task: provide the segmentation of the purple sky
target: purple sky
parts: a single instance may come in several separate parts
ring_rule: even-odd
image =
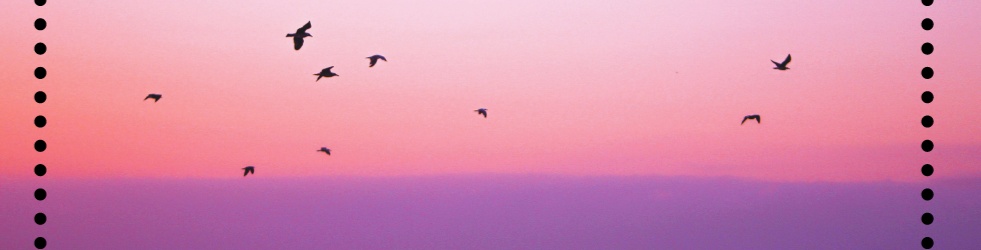
[[[922,236],[936,236],[939,249],[980,246],[981,188],[981,70],[981,1],[940,1],[927,8],[915,1],[694,0],[690,1],[574,1],[376,0],[354,1],[51,1],[42,8],[21,0],[0,3],[0,150],[0,249],[24,249],[36,235],[48,238],[52,248],[134,249],[241,248],[432,249],[567,249],[574,248],[897,249],[916,248]],[[312,36],[298,52],[285,36],[310,20]],[[314,82],[312,74],[329,65],[341,76]],[[769,60],[781,60],[789,53],[795,57],[788,71],[776,71]],[[926,203],[917,196],[924,186],[937,190],[937,199]],[[48,189],[49,199],[38,203],[29,195],[37,187]],[[368,69],[366,56],[383,54],[390,60]],[[743,115],[761,113],[762,124],[738,124]],[[37,211],[49,214],[49,222],[40,227],[29,221]],[[37,178],[30,169],[39,162],[49,166],[48,176]],[[920,79],[918,72],[926,65],[938,70],[933,80]],[[921,212],[936,212],[936,225],[920,225]],[[29,147],[36,139],[46,139],[50,148],[41,154]],[[923,163],[935,164],[937,172],[927,179],[918,172]],[[37,65],[47,67],[49,76],[39,81],[30,74]],[[923,115],[933,115],[937,124],[928,130],[917,123]],[[921,152],[918,144],[928,138],[938,144],[932,153]],[[923,41],[935,44],[936,52],[928,57],[918,50]],[[922,104],[918,96],[927,89],[937,96],[932,104]],[[931,32],[918,28],[924,16],[938,22]],[[49,22],[45,31],[34,30],[31,23],[40,16]],[[47,44],[48,53],[38,56],[30,50],[38,41]],[[49,125],[38,129],[29,121],[44,114]],[[30,98],[41,89],[49,100],[39,105]],[[256,174],[243,178],[240,171],[246,165],[256,165]],[[164,94],[158,103],[142,101],[149,92]],[[472,112],[481,106],[490,110],[487,119]],[[324,145],[333,149],[329,157],[315,151]]]
[[[528,249],[918,249],[920,237],[933,236],[941,249],[966,249],[979,245],[981,226],[981,182],[977,179],[951,179],[922,183],[827,183],[781,183],[739,180],[731,178],[670,177],[579,177],[532,175],[461,175],[416,177],[342,177],[154,180],[54,179],[39,181],[4,181],[0,189],[0,218],[0,249],[27,249],[32,238],[42,234],[51,242],[50,249]],[[51,194],[45,202],[32,201],[31,190],[42,183]],[[43,226],[32,225],[31,218],[36,211],[48,212],[50,222]],[[922,187],[932,187],[938,195],[928,203],[917,195]],[[936,222],[928,227],[919,223],[920,213],[928,211],[936,214]]]

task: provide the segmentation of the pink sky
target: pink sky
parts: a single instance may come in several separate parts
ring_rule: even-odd
[[[939,177],[981,175],[981,133],[976,133],[981,116],[979,77],[981,32],[981,2],[939,2],[928,8],[913,2],[881,1],[743,1],[624,1],[613,4],[600,1],[431,1],[427,2],[367,1],[324,3],[319,1],[147,2],[118,1],[52,2],[37,8],[29,1],[5,1],[0,9],[17,9],[2,16],[0,114],[0,176],[30,178],[33,164],[47,163],[52,177],[239,177],[241,167],[255,164],[257,176],[414,175],[467,173],[734,176],[776,181],[829,181],[920,180],[919,165],[933,162]],[[286,35],[308,21],[314,23],[303,49],[295,51]],[[769,60],[780,60],[790,53],[795,57],[788,71],[774,71]],[[315,82],[312,74],[329,65],[341,76]],[[738,125],[743,114],[761,113],[763,124]],[[923,65],[937,68],[937,76],[928,82],[917,75]],[[39,82],[30,75],[35,66],[46,66],[50,76]],[[390,60],[368,69],[366,56],[383,54]],[[938,26],[930,32],[918,28],[922,17],[933,17]],[[917,121],[927,113],[938,120],[933,129],[922,128]],[[39,130],[30,123],[38,113],[47,116],[50,125]],[[918,149],[922,139],[931,139],[939,145],[932,154]],[[31,144],[40,137],[50,144],[47,152],[34,153]],[[921,55],[919,45],[929,40],[938,48],[932,56]],[[49,101],[39,106],[30,99],[38,89],[47,92]],[[918,100],[922,91],[931,90],[938,99],[928,106]],[[38,57],[30,49],[38,40],[47,43],[48,53]],[[49,28],[38,32],[30,25],[36,17],[45,17]],[[141,102],[148,92],[164,94],[159,103]],[[490,109],[487,120],[471,111],[481,106]],[[333,157],[315,153],[320,146],[331,147]]]
[[[0,3],[0,152],[0,249],[27,249],[33,237],[47,237],[50,248],[133,249],[259,248],[338,249],[649,249],[654,248],[727,249],[899,249],[916,247],[923,236],[936,236],[940,249],[978,246],[981,173],[981,84],[981,31],[981,1],[938,1],[928,8],[915,1],[557,1],[233,1],[49,1],[43,8],[23,0]],[[300,52],[286,36],[309,20],[314,25]],[[770,62],[791,53],[794,59],[788,71],[776,71]],[[317,81],[312,74],[329,65],[341,76]],[[926,227],[917,220],[923,212],[935,212],[938,222]],[[738,124],[743,115],[761,113],[763,124]],[[48,200],[37,202],[29,194],[38,186],[49,190]],[[390,59],[368,69],[365,57],[379,53]],[[917,196],[923,187],[936,189],[937,197],[928,203]],[[918,171],[923,162],[938,167],[933,177],[925,178]],[[30,220],[36,212],[48,213],[49,223],[39,227]],[[30,74],[37,65],[48,68],[48,78],[38,81]],[[47,140],[49,149],[39,154],[30,147],[37,138]],[[922,42],[933,42],[937,51],[928,57],[918,51]],[[918,125],[922,115],[933,115],[937,125],[928,129]],[[48,165],[48,175],[38,178],[31,170],[38,162]],[[38,89],[47,92],[48,102],[36,105],[31,97]],[[937,69],[933,80],[918,77],[924,65]],[[923,104],[918,96],[927,89],[937,96],[932,104]],[[48,117],[48,126],[36,129],[31,121],[38,114]],[[925,138],[938,144],[931,154],[918,149]],[[930,32],[918,28],[925,16],[938,23]],[[47,44],[48,54],[36,55],[31,49],[37,41]],[[44,32],[31,27],[38,16],[48,20]],[[243,178],[240,171],[246,165],[256,165],[255,175]],[[164,94],[159,103],[141,101],[149,93]],[[332,157],[315,151],[322,145],[332,148]],[[486,120],[472,111],[488,107]]]

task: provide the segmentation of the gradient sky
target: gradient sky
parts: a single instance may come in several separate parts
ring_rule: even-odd
[[[49,1],[43,8],[25,0],[0,2],[0,175],[0,249],[26,249],[36,236],[48,237],[50,248],[109,249],[277,249],[571,249],[797,249],[915,249],[923,236],[936,236],[938,248],[967,248],[979,245],[981,164],[981,70],[981,1],[938,1],[928,8],[916,1],[725,1],[557,1],[253,1]],[[314,25],[300,52],[285,36],[309,21]],[[781,60],[790,52],[794,59],[788,71],[773,70],[770,60]],[[330,65],[341,76],[315,82],[313,74]],[[936,189],[937,197],[927,203],[917,195],[924,186]],[[739,124],[743,115],[761,113],[763,124]],[[922,163],[933,163],[938,172],[928,178],[918,173]],[[378,53],[390,59],[370,69],[366,57]],[[938,147],[929,154],[918,149],[922,139],[932,139]],[[923,212],[936,213],[936,223],[925,227],[918,220]],[[31,76],[35,66],[46,66],[49,77],[38,81]],[[40,187],[49,191],[48,199],[37,202],[29,193]],[[918,125],[922,115],[933,115],[937,124],[928,129]],[[38,154],[31,146],[37,138],[48,141],[48,150]],[[918,50],[924,41],[936,45],[936,53],[926,56]],[[918,96],[927,89],[937,96],[932,104],[923,104]],[[924,65],[937,69],[933,80],[919,78]],[[46,91],[49,101],[37,105],[31,97],[38,90]],[[47,44],[47,54],[37,56],[31,49],[37,41]],[[48,28],[37,32],[31,24],[40,16],[47,20]],[[50,221],[41,227],[29,219],[41,211]],[[925,16],[938,24],[929,32],[918,27]],[[40,179],[31,171],[38,162],[50,170]],[[45,114],[49,125],[36,129],[31,120]],[[241,167],[256,165],[256,175],[242,178]],[[159,103],[142,100],[149,93],[164,94]],[[323,145],[332,149],[332,157],[315,151]],[[488,107],[486,120],[472,111]]]
[[[0,128],[0,176],[30,177],[33,164],[46,163],[55,177],[239,177],[241,167],[255,164],[257,176],[418,175],[466,173],[735,176],[775,181],[828,181],[917,180],[919,164],[929,161],[941,169],[936,176],[981,175],[981,114],[979,78],[981,31],[981,3],[939,1],[929,8],[910,1],[616,1],[359,1],[242,1],[159,1],[154,3],[125,1],[56,1],[34,8],[31,1],[3,1],[0,9],[17,9],[0,17],[5,39],[0,40]],[[311,35],[300,52],[283,36],[312,20]],[[794,58],[789,71],[776,71],[768,60],[781,60],[790,52]],[[341,76],[315,82],[312,74],[329,65]],[[742,115],[761,113],[763,124],[738,125]],[[937,68],[937,77],[926,81],[917,76],[924,65]],[[368,69],[366,56],[383,54],[390,60]],[[922,17],[933,17],[938,27],[928,32],[918,28]],[[922,139],[931,139],[939,146],[927,155],[918,149]],[[39,82],[30,75],[36,65],[48,68],[49,76]],[[938,121],[932,129],[921,128],[919,118],[929,113]],[[931,90],[938,99],[928,106],[918,100],[922,91]],[[47,116],[50,125],[39,130],[31,122],[38,113]],[[35,139],[46,139],[50,148],[44,153],[32,152]],[[30,50],[38,40],[48,45],[48,54],[37,56]],[[48,29],[38,32],[30,25],[37,16],[47,19]],[[39,105],[30,99],[38,89],[47,92],[49,101]],[[938,47],[933,55],[920,54],[919,45],[928,41]],[[160,103],[142,102],[147,93],[163,93]],[[328,158],[314,151],[324,145],[335,153]],[[486,120],[472,111],[482,106],[490,110]]]

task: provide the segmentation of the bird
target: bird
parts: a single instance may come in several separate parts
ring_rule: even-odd
[[[759,124],[761,120],[760,115],[758,114],[752,114],[754,115],[749,115],[745,116],[741,123],[741,125],[745,123],[745,121],[752,119],[755,119],[758,123]]]
[[[373,67],[377,62],[379,58],[380,59],[387,62],[386,58],[384,56],[375,54],[377,55],[374,55],[366,58],[371,60],[370,61],[369,67]]]
[[[254,166],[248,166],[242,169],[245,171],[243,176],[247,176],[250,172],[251,173],[254,175]]]
[[[159,99],[163,96],[160,94],[150,94],[144,99],[144,101],[151,98],[155,100],[155,102],[159,101]]]
[[[486,119],[487,115],[487,109],[485,108],[480,108],[476,110],[473,110],[479,114],[477,115],[483,115]]]
[[[339,76],[339,75],[332,72],[331,73],[331,69],[335,66],[332,66],[325,68],[320,72],[314,75],[318,76],[317,80],[318,82],[321,78],[322,77],[328,77]]]
[[[778,63],[772,60],[770,61],[776,65],[777,66],[773,68],[775,69],[780,70],[786,70],[790,68],[787,68],[787,64],[791,61],[791,56],[789,53],[785,60],[781,63]]]
[[[327,147],[323,147],[320,149],[316,151],[319,152],[324,152],[328,155],[330,155],[330,149],[326,148]]]
[[[304,37],[312,37],[312,35],[306,32],[306,31],[312,27],[310,21],[308,21],[305,25],[298,29],[297,29],[296,33],[290,33],[285,36],[288,37],[293,37],[293,41],[295,50],[299,50],[302,46],[304,41],[303,42]]]

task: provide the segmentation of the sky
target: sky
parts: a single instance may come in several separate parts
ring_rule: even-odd
[[[244,182],[239,179],[116,179],[112,181],[89,179],[53,182],[46,185],[53,192],[41,207],[18,205],[36,202],[19,190],[34,188],[38,183],[23,181],[8,182],[0,192],[0,218],[1,222],[0,247],[7,249],[29,249],[33,237],[44,236],[49,242],[48,249],[507,249],[921,249],[918,240],[929,235],[937,241],[936,248],[970,249],[978,245],[977,231],[981,230],[981,199],[976,199],[981,183],[974,179],[929,182],[939,195],[928,203],[916,197],[921,184],[893,182],[809,183],[769,183],[733,178],[590,176],[478,175],[394,177],[264,177]],[[50,218],[44,226],[34,225],[30,218],[40,209]],[[934,212],[937,221],[926,227],[918,219],[924,211]]]
[[[265,2],[261,1],[132,3],[118,1],[60,2],[32,8],[31,3],[7,3],[3,7],[25,9],[3,18],[10,39],[4,39],[2,110],[2,137],[12,142],[0,146],[4,176],[31,176],[24,169],[43,159],[58,177],[234,177],[239,168],[252,164],[267,176],[410,175],[473,173],[531,173],[588,175],[664,175],[731,176],[780,181],[914,181],[919,162],[930,161],[944,168],[940,176],[979,175],[981,134],[971,133],[981,121],[981,106],[975,105],[981,89],[968,83],[978,76],[979,52],[971,47],[981,40],[975,13],[981,3],[938,3],[933,6],[892,2],[708,1],[625,1],[613,4],[600,1],[528,1],[501,3],[462,1],[323,3],[312,1]],[[295,51],[286,35],[309,21],[313,26],[302,50]],[[317,81],[313,74],[330,65],[341,76]],[[788,54],[794,55],[787,71],[774,70],[770,60],[781,60]],[[935,141],[938,149],[928,156],[917,148],[924,138]],[[917,77],[922,66],[937,68],[937,76],[927,81]],[[384,54],[389,60],[369,69],[365,56]],[[936,29],[924,32],[918,24],[922,17],[935,17]],[[933,128],[922,128],[917,121],[927,113],[938,120]],[[38,89],[47,92],[49,101],[39,106],[30,99]],[[51,146],[43,153],[32,152],[31,143],[42,138]],[[762,124],[738,124],[747,114],[762,114]],[[44,80],[33,79],[30,73],[38,65],[51,72]],[[936,102],[923,105],[918,96],[927,89],[936,94]],[[938,48],[933,55],[923,55],[918,47],[928,40]],[[42,40],[50,50],[39,57],[29,48]],[[49,25],[44,31],[33,30],[32,21],[43,16]],[[31,122],[40,113],[50,124],[38,130]],[[159,103],[142,101],[149,92],[164,95]],[[472,110],[487,107],[490,117],[483,119]],[[333,149],[329,158],[314,151],[323,146]]]
[[[412,238],[405,225],[423,226],[429,232],[447,232],[495,211],[477,209],[480,198],[514,212],[473,232],[539,232],[534,223],[510,227],[508,223],[545,215],[545,229],[569,225],[616,229],[588,244],[614,243],[624,233],[662,234],[687,222],[632,227],[616,210],[636,217],[650,211],[630,209],[659,202],[592,207],[618,199],[647,199],[637,194],[648,191],[697,195],[668,200],[658,216],[673,216],[691,207],[726,207],[734,203],[716,200],[724,188],[774,190],[745,196],[770,203],[739,203],[756,212],[715,217],[750,220],[770,213],[793,219],[797,209],[834,222],[827,209],[903,207],[907,213],[870,222],[868,231],[918,223],[917,190],[939,180],[981,182],[981,104],[980,72],[981,2],[938,1],[928,8],[916,1],[735,1],[713,0],[673,1],[470,1],[182,1],[92,1],[51,1],[39,8],[30,1],[1,2],[0,33],[0,172],[0,193],[15,201],[38,185],[51,187],[52,201],[39,205],[2,207],[24,219],[38,210],[64,205],[58,212],[73,222],[115,221],[105,213],[132,212],[173,201],[188,207],[129,215],[135,222],[190,209],[208,216],[181,218],[170,228],[143,228],[182,239],[181,230],[228,210],[276,202],[284,194],[325,195],[322,199],[266,206],[266,210],[301,210],[345,200],[310,183],[351,178],[369,183],[392,181],[376,190],[353,181],[340,181],[336,187],[370,197],[333,208],[355,210],[366,204],[395,206],[375,211],[391,218],[410,219],[414,215],[396,212],[414,202],[445,202],[446,210],[431,227],[374,219],[341,223],[350,227],[328,233],[342,238],[394,222],[403,231],[380,233]],[[518,191],[461,198],[420,183],[435,177],[446,187],[464,187],[468,176],[481,185],[501,185]],[[252,225],[287,227],[281,219],[266,216],[251,225],[237,220],[201,229],[224,238],[219,229]],[[748,237],[779,232],[788,222],[775,219],[748,229]],[[586,194],[590,199],[556,198],[555,203],[509,203],[513,199],[571,194]],[[245,190],[273,190],[228,198],[226,204],[211,203],[214,195],[236,193],[235,182],[252,183]],[[313,25],[299,52],[287,36],[308,21]],[[796,232],[785,236],[794,239],[842,239],[857,244],[861,241],[835,232],[818,236]],[[367,246],[361,239],[340,246],[374,248],[405,246],[424,248],[427,241]],[[876,190],[909,200],[872,199],[883,204],[864,202],[855,192],[875,196]],[[761,246],[734,240],[713,240],[711,244],[787,248],[789,243]],[[634,247],[695,242],[691,239],[674,241],[636,241]],[[685,229],[723,237],[704,230],[717,223],[709,217],[698,217],[704,226]],[[786,71],[774,70],[770,60],[780,61],[789,54],[794,56]],[[314,74],[331,65],[339,76],[316,81]],[[945,203],[933,208],[962,211],[978,204]],[[420,192],[410,198],[380,195],[402,188]],[[139,196],[123,190],[151,187],[160,196]],[[816,220],[805,223],[813,230],[831,231],[835,226]],[[161,239],[146,235],[133,238],[133,245],[146,246]],[[85,228],[54,229],[64,241]],[[563,221],[599,211],[608,212],[581,223]],[[369,68],[367,56],[382,54],[389,60]],[[200,193],[184,198],[173,193],[191,193],[184,184],[203,186]],[[33,166],[43,162],[49,169],[44,178],[33,175]],[[38,81],[31,73],[38,65],[47,68],[47,78]],[[954,232],[978,227],[967,223],[942,226]],[[38,153],[31,147],[38,138],[47,141],[48,150]],[[937,99],[928,105],[919,100],[922,91],[931,91]],[[738,123],[748,114],[761,114],[761,123]],[[141,228],[105,222],[117,233]],[[48,52],[39,56],[31,50],[36,42],[45,42]],[[32,101],[35,91],[44,91],[49,99],[41,105]],[[938,170],[925,178],[918,169],[927,162]],[[653,186],[637,180],[669,180],[677,185]],[[919,148],[925,138],[938,145],[928,154]],[[928,81],[918,75],[926,65],[937,71]],[[40,32],[31,25],[39,16],[47,21],[47,28]],[[926,32],[918,24],[928,16],[937,26]],[[48,125],[38,129],[32,122],[36,115],[45,115]],[[635,183],[607,190],[594,183]],[[937,49],[927,56],[918,49],[927,41]],[[927,129],[918,122],[926,114],[937,122]],[[255,176],[241,177],[244,166],[256,166]],[[543,176],[576,180],[553,182],[526,176]],[[148,93],[163,94],[159,102],[143,101]],[[826,201],[826,205],[797,205],[810,199]],[[311,232],[326,232],[324,225],[307,225]],[[524,245],[565,248],[556,242]],[[541,212],[570,205],[568,213]],[[488,108],[488,118],[476,115],[474,109]],[[262,217],[258,210],[232,214]],[[315,150],[330,147],[330,157]],[[770,207],[787,199],[798,202]],[[111,243],[86,241],[93,247]],[[587,234],[567,231],[564,237]],[[911,219],[898,224],[889,218]]]

